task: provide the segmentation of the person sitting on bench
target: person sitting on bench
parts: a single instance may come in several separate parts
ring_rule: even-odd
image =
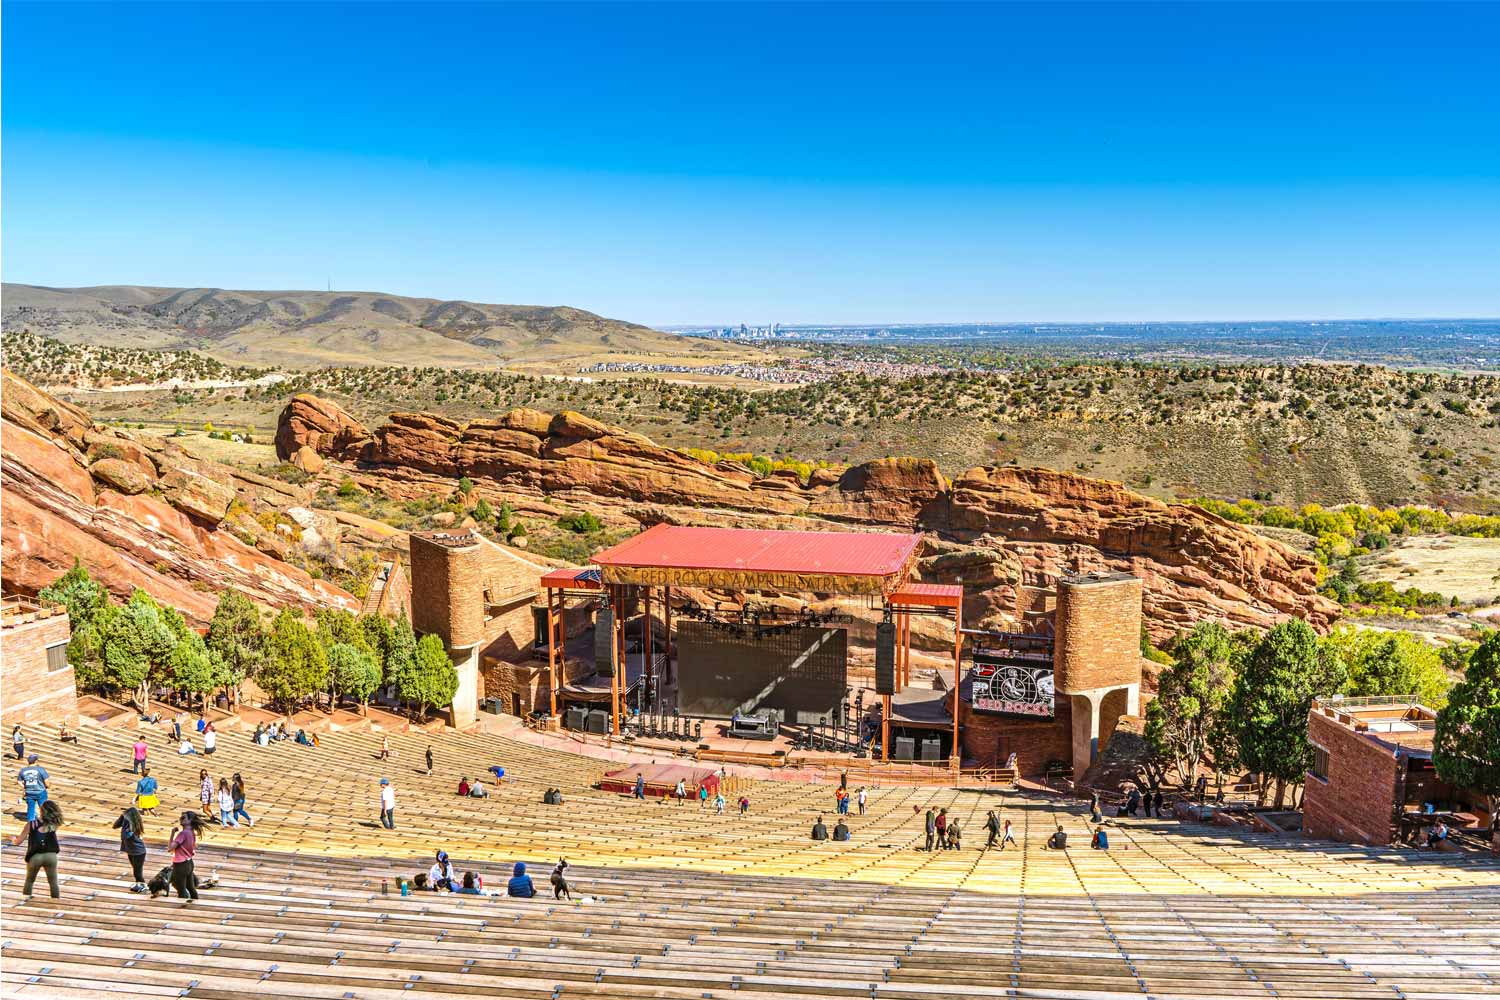
[[[1449,834],[1449,830],[1444,821],[1440,820],[1428,830],[1426,842],[1426,847],[1431,848],[1439,847],[1442,843],[1448,839]]]
[[[476,895],[483,895],[480,881],[472,871],[464,872],[461,887],[452,891],[459,894]]]
[[[487,790],[477,778],[474,783],[469,787],[468,796],[478,798],[487,798],[488,794]]]
[[[524,862],[517,862],[513,869],[513,875],[507,882],[507,895],[511,897],[526,898],[534,898],[537,893],[531,878],[526,872],[526,866]]]
[[[1094,830],[1090,846],[1094,849],[1107,851],[1109,848],[1108,837],[1103,825]]]
[[[300,729],[297,732],[294,742],[299,745],[308,746],[312,746],[313,744],[304,730]]]
[[[470,790],[470,785],[466,776],[460,778],[461,779],[457,789],[457,794],[461,797],[468,797]]]
[[[850,840],[850,831],[844,821],[840,818],[833,830],[832,839],[835,841],[846,841]]]
[[[829,833],[824,821],[824,817],[820,814],[811,831],[811,839],[815,841],[825,841],[829,839]]]
[[[436,852],[435,861],[428,873],[428,881],[433,889],[446,889],[451,891],[454,887],[455,874],[447,853],[440,850]]]
[[[1067,834],[1060,823],[1056,829],[1046,842],[1046,848],[1054,850],[1065,850],[1067,843]]]

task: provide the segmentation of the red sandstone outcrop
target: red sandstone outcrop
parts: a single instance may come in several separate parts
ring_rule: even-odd
[[[1323,629],[1339,614],[1336,604],[1316,594],[1316,564],[1307,556],[1196,508],[1163,502],[1112,483],[1044,469],[975,468],[950,484],[930,459],[882,459],[851,468],[838,478],[818,473],[805,484],[788,474],[759,478],[735,462],[708,465],[638,434],[569,411],[551,417],[534,410],[513,410],[499,418],[462,425],[434,414],[399,413],[370,433],[334,404],[300,395],[286,407],[276,436],[278,452],[290,455],[305,446],[389,485],[394,495],[441,488],[427,477],[470,477],[487,489],[520,497],[548,496],[620,518],[645,503],[652,519],[704,524],[777,523],[803,529],[858,524],[929,532],[930,543],[922,563],[923,578],[970,585],[966,621],[1001,626],[1015,610],[1015,589],[1077,571],[1124,570],[1143,577],[1148,625],[1158,640],[1205,617],[1237,627],[1266,627],[1292,615]]]
[[[349,594],[245,543],[220,522],[236,492],[237,477],[224,466],[195,459],[174,445],[121,436],[83,423],[87,416],[6,372],[4,376],[4,420],[0,424],[0,449],[3,453],[3,574],[5,589],[32,593],[50,583],[79,559],[116,597],[125,598],[137,586],[180,609],[192,621],[203,624],[212,615],[220,591],[235,589],[264,604],[359,607]],[[89,465],[86,451],[97,456]]]

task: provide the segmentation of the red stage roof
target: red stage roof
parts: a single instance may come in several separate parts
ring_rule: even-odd
[[[593,561],[601,567],[604,582],[655,585],[669,584],[737,589],[775,589],[827,593],[887,593],[905,583],[922,540],[921,534],[785,531],[672,526],[663,523],[597,554]]]

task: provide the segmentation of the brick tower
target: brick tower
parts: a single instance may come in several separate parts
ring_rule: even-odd
[[[1143,585],[1139,578],[1123,573],[1066,576],[1058,582],[1055,622],[1054,657],[1054,680],[1057,693],[1069,696],[1071,702],[1073,767],[1075,777],[1081,776],[1098,754],[1102,729],[1110,732],[1121,715],[1138,715],[1141,677],[1140,639]]]
[[[484,640],[483,550],[480,537],[469,531],[452,532],[421,532],[410,535],[411,579],[422,584],[411,589],[412,626],[419,635],[436,634],[441,638],[458,674],[458,686],[451,709],[451,723],[457,727],[467,726],[478,720],[479,652]]]

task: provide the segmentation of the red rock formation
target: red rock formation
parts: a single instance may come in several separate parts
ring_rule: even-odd
[[[4,421],[0,423],[0,449],[3,453],[3,581],[6,589],[34,593],[67,570],[77,557],[116,597],[123,598],[138,587],[181,610],[192,621],[202,624],[211,617],[220,591],[238,589],[253,600],[270,605],[337,606],[359,608],[353,596],[252,547],[218,524],[234,494],[234,479],[224,467],[194,459],[170,445],[154,451],[144,442],[139,453],[149,459],[153,491],[129,495],[118,491],[116,479],[133,488],[147,475],[133,459],[140,456],[121,447],[127,458],[106,457],[87,467],[82,449],[88,435],[108,435],[79,423],[79,412],[6,372]]]
[[[291,399],[280,415],[275,440],[276,454],[283,461],[290,461],[301,445],[307,445],[320,455],[339,457],[356,449],[369,439],[369,431],[336,403],[308,394],[299,394]]]
[[[515,410],[498,419],[462,425],[436,415],[401,413],[370,434],[332,404],[300,395],[284,411],[276,442],[290,454],[305,445],[332,459],[358,464],[361,476],[377,475],[400,495],[437,487],[423,478],[466,476],[509,495],[562,497],[572,504],[622,518],[636,502],[651,505],[643,516],[680,523],[730,524],[778,518],[802,529],[860,524],[927,531],[932,541],[923,564],[924,578],[968,584],[967,622],[1003,624],[1015,608],[1014,589],[1023,583],[1040,586],[1065,573],[1105,569],[1131,571],[1145,580],[1145,610],[1150,629],[1158,640],[1205,617],[1236,627],[1265,627],[1295,615],[1322,629],[1338,616],[1338,606],[1316,594],[1316,564],[1307,556],[1203,511],[1134,493],[1119,484],[1044,469],[976,468],[950,484],[929,459],[882,459],[851,468],[837,479],[818,474],[805,485],[790,475],[756,478],[742,466],[724,462],[711,466],[631,432],[568,411],[550,418],[534,410]]]

